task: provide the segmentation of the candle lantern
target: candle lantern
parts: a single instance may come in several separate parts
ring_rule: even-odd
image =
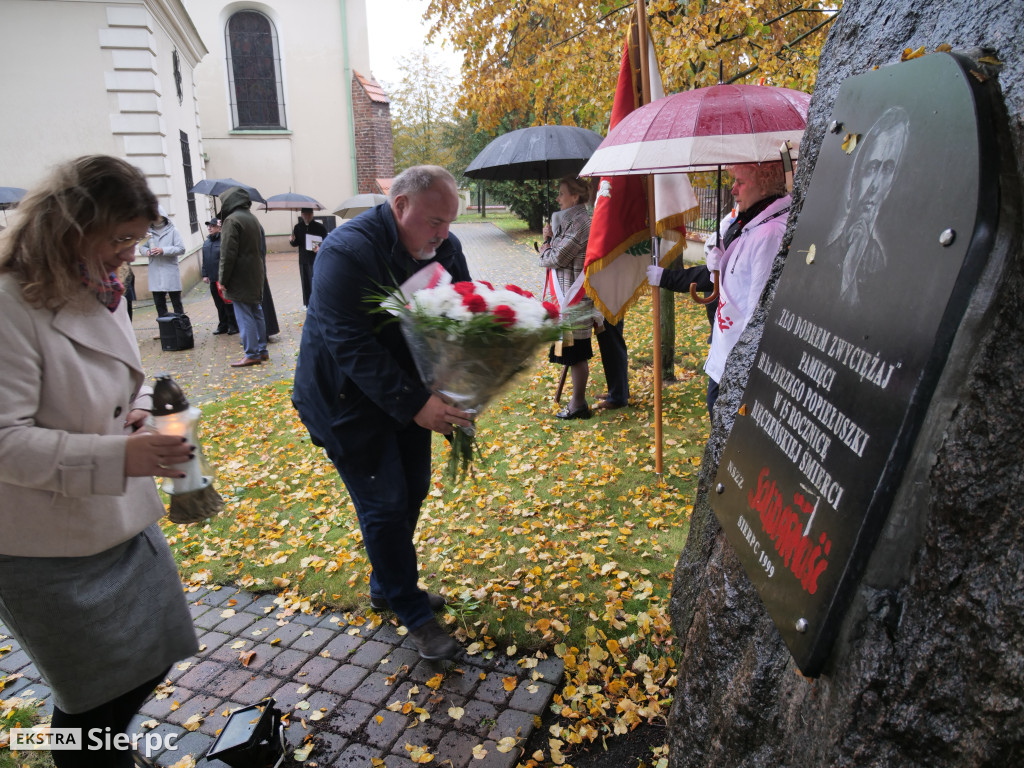
[[[154,428],[162,434],[183,437],[196,449],[192,459],[172,467],[185,473],[185,478],[166,478],[162,489],[172,497],[168,516],[171,521],[177,523],[187,523],[198,522],[215,516],[223,510],[223,500],[213,486],[213,470],[206,461],[198,437],[198,423],[202,412],[196,407],[190,405],[183,391],[170,375],[164,374],[157,377],[154,383],[152,420]]]

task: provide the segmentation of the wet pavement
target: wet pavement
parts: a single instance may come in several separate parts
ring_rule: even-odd
[[[172,766],[191,754],[200,765],[225,766],[220,760],[202,760],[232,711],[273,696],[289,722],[284,734],[290,747],[313,746],[304,763],[311,766],[403,768],[421,763],[458,768],[512,768],[521,758],[522,750],[560,683],[563,665],[559,659],[462,652],[450,665],[421,661],[403,631],[371,614],[281,615],[272,595],[259,596],[228,586],[191,588],[186,592],[201,645],[200,653],[172,668],[168,682],[144,706],[131,725],[144,744],[159,745],[152,753],[159,765]],[[295,253],[268,255],[268,274],[282,332],[270,343],[270,362],[238,370],[228,365],[242,355],[238,336],[213,335],[217,315],[207,286],[200,284],[183,298],[193,326],[195,349],[178,352],[162,352],[152,302],[135,305],[134,326],[147,373],[171,373],[194,403],[203,403],[272,381],[291,381],[304,316]],[[503,285],[511,282],[539,294],[544,273],[531,249],[516,244],[490,223],[459,223],[451,228],[463,243],[472,276]],[[50,691],[6,628],[0,623],[0,677],[7,676],[0,698],[35,697],[50,712]]]

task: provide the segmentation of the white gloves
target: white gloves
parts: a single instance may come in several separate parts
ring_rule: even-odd
[[[720,270],[720,263],[724,253],[722,249],[716,246],[705,247],[706,265],[709,271]]]
[[[664,269],[654,265],[650,265],[646,268],[648,283],[653,287],[657,287],[659,286]]]

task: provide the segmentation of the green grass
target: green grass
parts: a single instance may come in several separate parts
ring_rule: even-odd
[[[555,418],[553,395],[559,371],[540,350],[534,365],[476,420],[483,457],[476,476],[456,485],[444,478],[447,442],[435,437],[432,484],[417,527],[417,548],[424,587],[444,594],[450,603],[441,619],[471,654],[555,654],[564,661],[564,681],[553,702],[564,737],[577,744],[667,717],[677,653],[667,613],[674,566],[685,541],[708,424],[704,403],[705,378],[700,371],[706,349],[707,323],[704,309],[684,300],[677,302],[676,382],[663,388],[664,470],[655,475],[650,301],[642,301],[627,319],[632,407],[598,414],[590,420],[563,422]],[[219,471],[216,485],[228,503],[225,514],[203,526],[163,525],[185,579],[193,585],[234,584],[253,591],[275,593],[280,618],[297,612],[344,611],[349,622],[398,622],[392,614],[379,615],[368,608],[368,568],[354,509],[333,467],[310,441],[290,404],[288,384],[262,386],[205,408],[203,444]],[[606,389],[600,362],[594,358],[588,392],[590,401]]]
[[[483,458],[476,477],[453,487],[442,474],[448,444],[435,438],[433,485],[418,527],[418,547],[425,586],[453,599],[450,621],[463,626],[468,640],[489,636],[496,642],[530,650],[561,642],[582,647],[586,625],[612,630],[617,613],[633,617],[647,605],[666,601],[674,562],[684,542],[707,425],[703,407],[703,376],[697,376],[707,329],[702,309],[686,307],[679,311],[677,370],[681,381],[664,390],[665,470],[660,484],[654,472],[649,315],[634,310],[627,328],[631,351],[634,408],[605,412],[590,420],[563,423],[553,417],[557,368],[541,360],[478,419]],[[282,606],[366,611],[369,572],[353,507],[331,464],[311,443],[288,400],[289,386],[280,383],[237,396],[205,409],[206,451],[220,471],[217,484],[229,505],[228,513],[204,527],[165,526],[184,574],[195,582],[238,583],[250,589],[282,593]],[[595,357],[589,393],[604,391],[603,372]],[[559,619],[565,630],[538,629],[537,618]]]
[[[9,729],[14,728],[27,728],[49,723],[49,717],[44,715],[40,709],[41,702],[30,697],[13,696],[3,699],[3,687],[7,678],[0,678],[0,768],[53,768],[54,764],[49,751],[27,751],[13,752],[8,748],[9,740]]]

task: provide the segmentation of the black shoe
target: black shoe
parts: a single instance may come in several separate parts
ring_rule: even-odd
[[[221,328],[216,328],[212,333],[212,335],[221,335],[227,333],[227,329]]]
[[[613,410],[626,407],[629,403],[617,403],[608,399],[604,399],[595,405],[593,410],[597,411],[604,410]]]
[[[235,328],[230,328],[227,330],[227,334],[230,335],[236,335],[239,333],[239,329],[237,327]]]
[[[592,412],[588,405],[586,405],[581,408],[571,411],[567,407],[556,413],[556,417],[563,420],[580,419],[588,419],[592,416]]]
[[[427,592],[428,600],[431,610],[437,612],[444,608],[446,601],[443,595]],[[370,604],[373,609],[377,611],[385,611],[390,609],[388,601],[384,598],[371,596],[370,600]]]
[[[409,630],[409,635],[421,658],[430,661],[449,659],[456,654],[459,649],[458,643],[446,633],[436,620],[430,618],[428,622],[413,630]]]

